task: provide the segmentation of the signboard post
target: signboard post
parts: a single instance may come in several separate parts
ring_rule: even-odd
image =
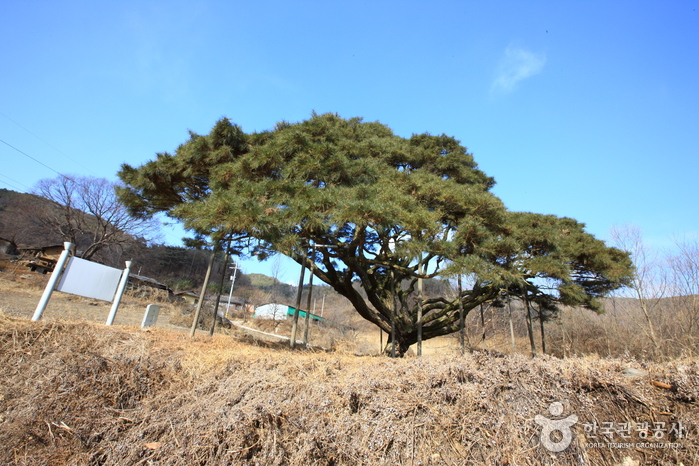
[[[33,316],[31,321],[36,321],[40,320],[52,293],[56,284],[62,273],[65,264],[73,247],[73,244],[69,242],[64,242],[64,250],[61,254],[47,284]]]
[[[113,303],[107,320],[106,325],[112,325],[119,305],[125,289],[127,283],[131,265],[132,265],[132,261],[126,261],[125,263],[126,267],[122,274],[120,282],[118,286],[116,294],[114,297]]]
[[[124,271],[76,257],[69,257],[73,247],[73,243],[65,242],[63,251],[60,256],[42,295],[32,318],[33,321],[39,321],[54,290],[105,301],[113,303],[107,322],[107,326],[112,324],[121,298],[127,283],[131,265],[131,261],[126,261],[126,267]]]

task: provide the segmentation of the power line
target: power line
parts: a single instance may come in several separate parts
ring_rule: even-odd
[[[0,142],[1,142],[13,149],[29,158],[34,161],[51,170],[61,176],[66,176],[61,173],[50,167],[42,162],[27,154],[21,150],[13,146],[5,141],[1,139],[0,138]]]
[[[25,187],[25,188],[30,189],[32,189],[31,188],[18,181],[17,181],[2,174],[0,174],[0,177],[2,177],[13,182]],[[12,187],[16,189],[21,189],[14,186],[12,186]],[[6,184],[7,184],[11,186],[10,184],[6,182],[2,182]]]
[[[74,163],[80,166],[95,176],[99,176],[83,165],[66,154],[37,135],[14,120],[8,116],[1,112],[0,114],[24,130],[28,133],[35,137]]]
[[[0,180],[0,183],[4,184],[8,186],[13,189],[15,189],[21,191],[21,188],[19,188],[9,183],[2,180]]]

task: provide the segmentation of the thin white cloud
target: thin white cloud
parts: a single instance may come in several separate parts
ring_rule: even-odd
[[[498,67],[496,77],[492,84],[491,88],[491,92],[509,93],[515,90],[519,82],[541,72],[546,62],[546,55],[542,53],[538,54],[517,46],[511,45],[505,50],[505,54]]]

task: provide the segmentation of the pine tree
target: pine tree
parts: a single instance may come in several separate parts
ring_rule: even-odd
[[[132,212],[143,216],[164,211],[197,232],[234,240],[237,248],[261,256],[277,251],[310,268],[312,261],[315,276],[347,298],[361,316],[390,334],[393,322],[398,354],[402,355],[418,338],[418,309],[422,308],[422,339],[427,339],[459,331],[459,308],[466,313],[516,285],[533,288],[531,296],[547,295],[549,300],[595,306],[595,298],[623,284],[630,271],[627,255],[605,246],[584,231],[581,225],[569,219],[508,212],[491,191],[495,181],[478,169],[471,154],[452,137],[423,134],[402,139],[381,123],[342,118],[334,114],[314,115],[308,120],[294,124],[283,122],[268,132],[246,134],[226,118],[218,121],[208,136],[194,134],[171,155],[166,153],[138,168],[123,165],[119,175],[126,186],[119,194]],[[452,300],[444,297],[415,299],[418,279],[460,274],[469,277],[471,286]],[[539,290],[536,277],[548,277],[558,282],[556,290]]]

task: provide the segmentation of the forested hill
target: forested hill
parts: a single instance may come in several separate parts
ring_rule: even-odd
[[[26,193],[21,193],[5,189],[0,189],[0,238],[12,241],[19,247],[33,247],[50,244],[59,244],[62,240],[59,234],[44,227],[37,219],[37,213],[42,206],[55,206],[52,202],[40,196]]]
[[[122,267],[125,260],[133,260],[133,273],[146,276],[168,284],[171,288],[181,290],[192,289],[200,287],[204,277],[209,257],[211,253],[207,250],[170,246],[160,244],[150,245],[138,238],[134,238],[124,246],[107,248],[91,259],[111,266]],[[49,228],[40,218],[47,210],[59,210],[59,206],[53,202],[38,195],[17,192],[0,188],[0,238],[11,241],[19,248],[33,248],[61,244],[64,240],[58,232]],[[222,257],[215,262],[214,274],[220,273]],[[237,281],[242,285],[246,285],[246,277],[240,274]]]
[[[149,244],[138,238],[134,238],[125,245],[115,246],[99,252],[92,260],[115,267],[122,268],[125,260],[132,260],[132,273],[148,277],[166,284],[175,291],[199,291],[203,282],[211,252],[207,249],[197,249],[157,244]],[[38,218],[48,210],[57,210],[61,208],[56,203],[37,195],[0,189],[0,238],[11,241],[19,248],[37,248],[60,244],[65,241],[58,232],[49,228]],[[235,292],[237,297],[247,299],[258,305],[274,301],[292,305],[296,298],[296,286],[280,282],[275,278],[260,274],[246,274],[239,272],[236,277]],[[212,272],[212,279],[209,286],[212,290],[216,289],[223,266],[223,254],[219,253],[216,258]],[[325,291],[318,295],[336,294],[326,287],[316,283],[316,292]],[[224,293],[230,291],[230,280],[226,279],[224,283]]]

